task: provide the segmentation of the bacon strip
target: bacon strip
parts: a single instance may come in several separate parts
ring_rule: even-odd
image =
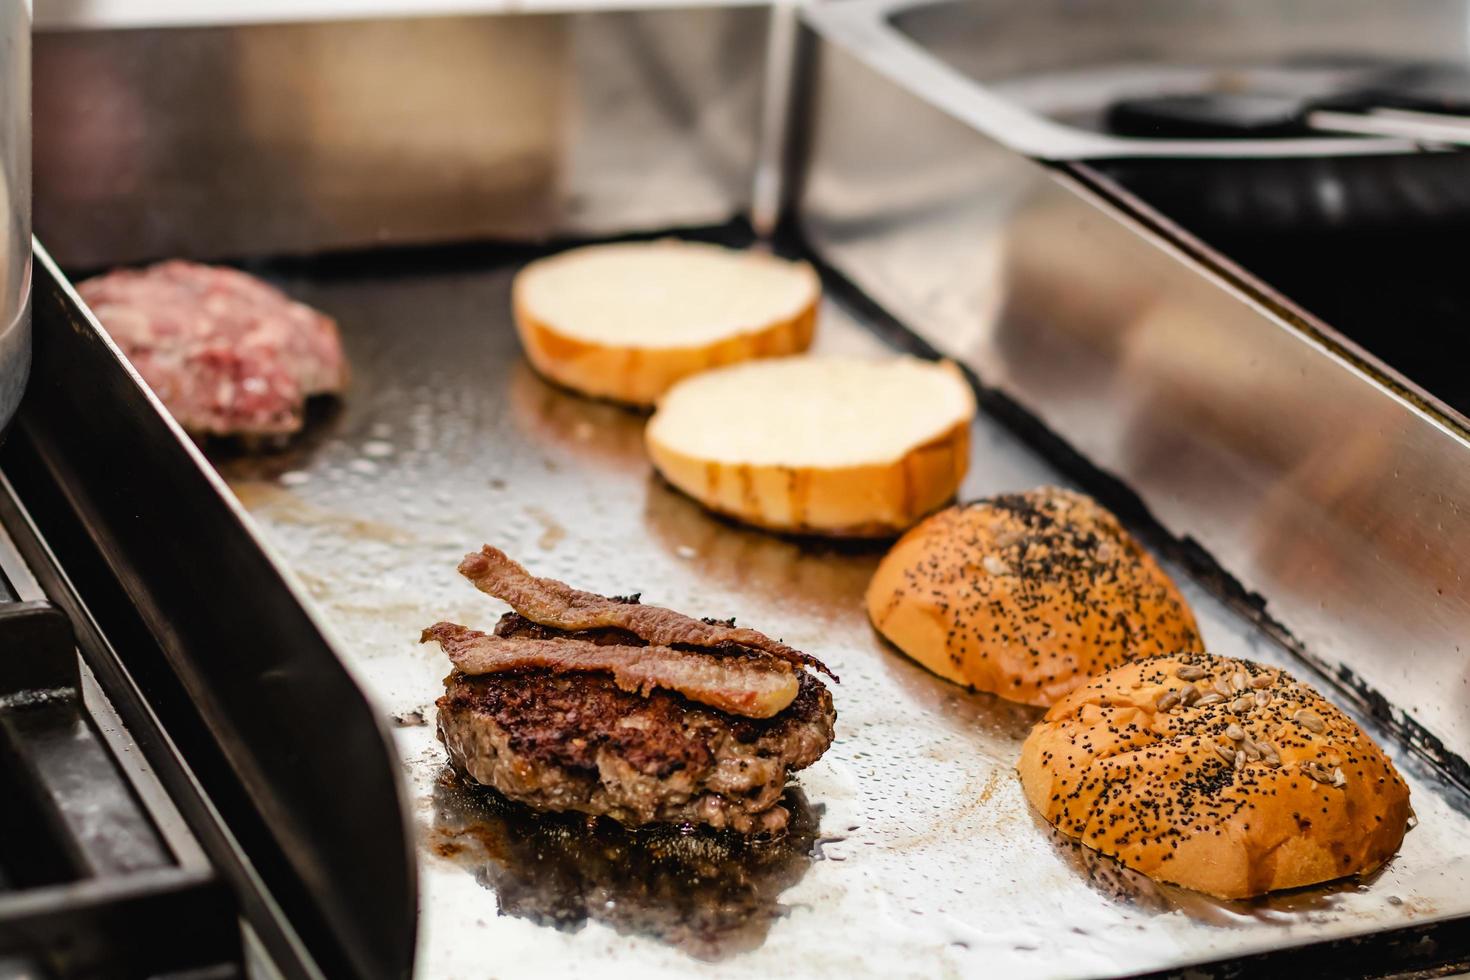
[[[536,577],[498,549],[486,544],[479,553],[468,553],[457,569],[481,591],[507,602],[524,617],[540,624],[570,631],[606,628],[623,629],[654,645],[681,645],[714,648],[733,645],[767,653],[796,666],[811,667],[838,681],[838,677],[814,657],[794,649],[755,630],[708,623],[662,607],[615,601],[603,596],[579,590],[557,580]]]
[[[443,621],[423,631],[420,642],[436,641],[463,674],[478,675],[533,668],[557,672],[608,672],[620,689],[646,696],[655,688],[664,688],[724,712],[755,718],[769,718],[787,707],[797,695],[799,684],[794,668],[782,662],[763,657],[715,656],[658,646],[603,645],[564,637],[541,639],[494,636]]]

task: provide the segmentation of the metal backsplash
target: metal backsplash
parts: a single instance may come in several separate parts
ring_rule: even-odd
[[[36,227],[63,266],[87,268],[166,256],[223,257],[489,238],[528,240],[724,222],[748,208],[758,135],[768,10],[760,7],[712,6],[681,10],[580,12],[188,28],[39,33],[35,45],[35,101]]]
[[[800,208],[804,230],[818,253],[937,350],[972,367],[983,381],[1015,399],[1096,466],[1126,483],[1172,534],[1197,541],[1248,590],[1266,598],[1266,608],[1323,668],[1402,723],[1407,734],[1461,775],[1470,740],[1470,663],[1465,644],[1470,632],[1470,442],[1463,427],[1320,325],[1301,317],[1224,265],[1208,270],[1084,185],[1086,168],[1054,170],[1029,161],[929,102],[893,72],[881,25],[850,23],[841,5],[807,9],[818,36],[810,143]]]

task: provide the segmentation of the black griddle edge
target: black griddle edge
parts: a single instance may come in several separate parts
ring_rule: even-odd
[[[408,977],[413,963],[417,886],[404,793],[384,720],[377,717],[288,583],[270,561],[221,481],[112,347],[38,243],[35,256],[34,361],[28,392],[0,458],[0,469],[13,485],[39,535],[18,545],[51,596],[64,596],[83,657],[233,895],[271,961],[288,977]]]
[[[135,771],[126,777],[92,714],[99,706],[84,707],[82,679],[71,625],[57,605],[19,590],[0,573],[0,784],[5,793],[0,809],[0,976],[73,978],[171,973],[221,980],[240,975],[240,931],[233,901],[173,815],[145,805],[133,780],[148,778]],[[26,534],[26,522],[5,480],[0,476],[0,522],[13,534]],[[16,557],[3,537],[0,548]]]

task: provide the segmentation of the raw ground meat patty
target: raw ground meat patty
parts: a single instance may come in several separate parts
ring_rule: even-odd
[[[285,436],[301,430],[307,397],[343,391],[347,380],[347,366],[335,321],[259,280],[235,269],[174,260],[137,270],[116,270],[80,283],[79,292],[118,345],[179,422],[193,436]]]

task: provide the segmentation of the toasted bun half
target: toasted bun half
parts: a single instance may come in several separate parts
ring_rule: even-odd
[[[786,532],[842,536],[884,536],[896,534],[953,497],[968,465],[969,429],[976,409],[972,392],[957,367],[910,358],[871,360],[848,357],[806,357],[759,361],[700,374],[676,385],[661,401],[646,430],[646,446],[658,471],[673,485],[715,511],[756,526]]]
[[[821,282],[811,266],[762,253],[684,241],[666,240],[602,245],[573,249],[529,264],[517,274],[512,291],[515,320],[527,356],[542,376],[586,395],[647,407],[680,379],[706,369],[757,358],[803,352],[812,342]]]
[[[1059,831],[1153,878],[1232,900],[1376,870],[1396,852],[1406,831],[1410,811],[1408,787],[1377,745],[1350,719],[1310,687],[1273,668],[1246,661],[1198,653],[1135,661],[1107,672],[1052,706],[1025,741],[1018,769],[1027,799]]]
[[[1136,657],[1203,649],[1194,616],[1170,578],[1106,509],[1084,495],[1052,486],[1023,493],[1007,494],[946,509],[913,528],[884,556],[865,593],[868,613],[873,625],[903,652],[946,679],[1023,703],[1048,706],[1096,674]]]

